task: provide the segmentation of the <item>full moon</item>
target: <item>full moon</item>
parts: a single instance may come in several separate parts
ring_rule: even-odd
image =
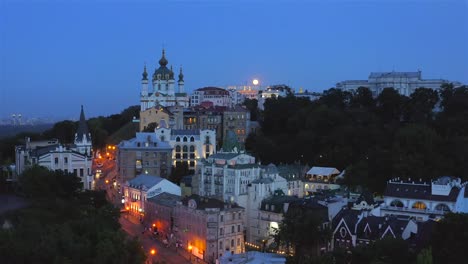
[[[256,79],[255,79],[252,81],[253,85],[258,85],[259,83],[260,82]]]

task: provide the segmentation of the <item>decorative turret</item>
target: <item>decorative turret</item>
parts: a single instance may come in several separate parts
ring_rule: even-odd
[[[144,96],[148,96],[148,74],[146,68],[146,63],[144,66],[144,70],[142,76],[142,86],[141,95]]]
[[[142,79],[143,81],[146,80],[147,81],[148,80],[147,76],[148,77],[147,69],[146,68],[146,63],[144,66],[144,71],[142,75]]]
[[[162,52],[162,56],[160,60],[159,61],[160,66],[162,67],[166,67],[167,63],[168,65],[168,61],[165,57],[165,51],[163,48]]]
[[[174,74],[172,64],[170,67],[170,76],[169,76],[171,80],[174,80]]]
[[[178,83],[179,93],[184,93],[184,76],[182,70],[182,66],[180,69],[180,72],[178,76],[179,80],[178,78]]]
[[[178,82],[184,82],[184,78],[183,80],[184,76],[182,70],[182,66],[180,69],[180,72],[178,76],[179,78]]]

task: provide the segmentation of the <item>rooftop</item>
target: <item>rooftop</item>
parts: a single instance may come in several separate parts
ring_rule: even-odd
[[[159,183],[164,180],[163,178],[156,176],[149,175],[145,174],[140,174],[142,175],[139,175],[133,179],[129,180],[128,183],[130,187],[135,188],[142,189],[142,187],[149,189]]]

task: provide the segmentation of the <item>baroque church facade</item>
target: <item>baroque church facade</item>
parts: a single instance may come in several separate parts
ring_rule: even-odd
[[[161,106],[165,107],[178,105],[184,107],[189,107],[189,97],[184,90],[184,76],[180,67],[177,83],[177,89],[175,86],[174,72],[172,66],[168,67],[168,61],[165,55],[165,50],[163,49],[161,58],[159,61],[159,68],[155,69],[152,78],[151,87],[149,87],[148,73],[145,65],[141,84],[142,84],[140,97],[141,109],[142,112],[152,107]]]

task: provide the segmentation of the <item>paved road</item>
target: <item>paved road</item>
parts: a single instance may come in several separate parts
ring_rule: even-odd
[[[190,258],[187,252],[183,251],[183,249],[179,249],[176,252],[175,248],[168,248],[164,245],[158,240],[153,239],[147,229],[143,235],[142,232],[143,228],[136,218],[130,215],[125,215],[120,218],[120,222],[123,230],[128,234],[133,237],[138,237],[146,252],[149,257],[149,263],[151,263],[151,260],[158,261],[163,261],[169,264],[171,263],[178,264],[191,263],[188,259]],[[156,249],[156,253],[153,257],[149,253],[151,249]],[[192,259],[193,263],[199,263]]]

